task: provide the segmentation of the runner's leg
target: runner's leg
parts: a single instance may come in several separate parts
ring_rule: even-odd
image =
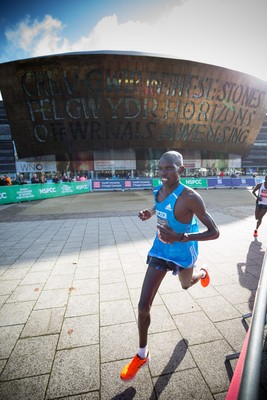
[[[147,341],[148,329],[151,321],[150,314],[150,309],[153,302],[155,296],[162,281],[166,274],[166,271],[162,270],[158,270],[152,267],[148,267],[146,273],[143,283],[142,289],[138,306],[138,319],[139,341],[139,347],[143,348],[147,345]]]
[[[256,217],[257,221],[256,228],[257,230],[260,226],[262,222],[262,220],[267,211],[267,209],[259,208],[258,207],[257,218]]]
[[[181,271],[180,272],[178,276],[181,284],[182,288],[186,290],[196,283],[202,278],[203,278],[203,271],[196,272],[193,267],[189,268],[185,268]]]

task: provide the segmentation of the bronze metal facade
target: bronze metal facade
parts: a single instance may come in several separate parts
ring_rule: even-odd
[[[0,88],[19,158],[53,154],[70,160],[75,159],[77,153],[100,149],[155,148],[196,149],[244,155],[248,154],[264,121],[267,109],[267,84],[254,77],[228,69],[199,63],[150,55],[107,52],[96,52],[92,53],[75,53],[29,59],[0,64]]]

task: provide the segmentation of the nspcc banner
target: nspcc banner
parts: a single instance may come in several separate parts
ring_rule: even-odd
[[[181,178],[181,183],[182,183],[190,187],[195,189],[202,188],[202,189],[205,188],[205,190],[208,186],[207,179],[205,178],[198,178],[191,177],[187,178]]]
[[[4,204],[27,201],[36,200],[70,195],[74,195],[83,193],[87,193],[91,191],[91,181],[86,181],[84,182],[71,182],[55,184],[56,183],[46,184],[33,184],[23,185],[5,186],[0,188],[0,204]]]
[[[204,188],[204,189],[208,188],[208,185],[207,178],[196,178],[190,177],[188,178],[182,178],[180,179],[181,183],[192,188]],[[159,178],[153,178],[153,187],[160,185],[161,185],[161,179]]]

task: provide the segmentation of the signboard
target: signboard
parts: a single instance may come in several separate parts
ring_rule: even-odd
[[[240,177],[238,178],[232,178],[232,186],[235,187],[254,187],[255,185],[255,178]]]
[[[205,178],[194,178],[188,177],[190,178],[181,178],[180,180],[183,184],[192,188],[205,188],[205,190],[208,186],[207,179]],[[161,185],[161,179],[159,178],[153,178],[153,187],[155,187],[159,185]]]
[[[112,149],[98,150],[100,149],[94,151],[94,170],[98,171],[101,170],[115,171],[116,170],[135,170],[136,168],[135,151],[130,148],[124,149]]]
[[[135,160],[94,160],[94,170],[96,171],[100,171],[104,170],[109,171],[128,170],[135,170],[136,168],[136,164]]]
[[[228,178],[229,177],[223,178],[218,177],[216,178],[210,178],[207,180],[208,184],[208,188],[223,188],[227,187],[232,188],[238,188],[245,187],[243,188],[254,187],[256,184],[256,179],[252,177]]]
[[[207,179],[205,178],[197,178],[191,177],[189,178],[181,178],[181,183],[195,189],[201,188],[205,188],[205,190],[208,186]]]
[[[163,148],[192,149],[247,155],[250,150],[263,123],[267,109],[267,83],[249,75],[221,67],[189,61],[138,53],[90,52],[84,53],[62,54],[4,63],[0,64],[0,88],[15,144],[20,158],[34,155],[57,154],[71,161],[75,154],[96,149]]]
[[[124,181],[124,189],[127,190],[135,190],[142,189],[140,190],[148,189],[152,189],[152,180],[150,179],[133,179],[127,180],[129,179],[125,180]]]
[[[97,179],[80,182],[69,182],[56,184],[52,183],[40,184],[32,184],[8,186],[4,186],[0,187],[0,205],[4,204],[42,199],[62,196],[73,195],[91,192],[92,191],[113,191],[136,190],[142,190],[151,189],[161,184],[160,178],[147,179]],[[223,188],[244,187],[252,187],[256,185],[256,179],[247,177],[235,178],[221,178],[181,178],[182,183],[194,189],[200,189],[215,188],[219,187]]]
[[[231,187],[232,185],[232,178],[225,178],[216,177],[212,178],[209,178],[208,181],[208,187],[224,187],[228,186]]]
[[[152,189],[152,179],[141,178],[139,179],[93,179],[92,182],[92,190],[95,191],[104,191],[111,190],[109,191],[118,190],[139,190]]]
[[[16,161],[16,172],[19,173],[30,173],[43,172],[47,172],[56,171],[56,162],[54,161],[37,161],[33,162],[21,161]]]
[[[6,186],[0,187],[0,204],[4,204],[42,199],[70,195],[74,195],[83,193],[87,193],[91,191],[91,181],[86,181],[84,182],[71,182],[55,184],[54,183],[17,185],[11,186]]]
[[[99,191],[104,190],[102,191],[117,190],[123,190],[124,188],[124,181],[121,179],[93,179],[92,182],[92,190],[95,191]]]

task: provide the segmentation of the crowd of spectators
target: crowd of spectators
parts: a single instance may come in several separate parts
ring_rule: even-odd
[[[88,179],[86,175],[76,175],[78,176],[70,175],[69,176],[65,173],[63,173],[61,177],[57,172],[51,179],[47,180],[46,176],[44,174],[40,174],[34,173],[30,179],[26,180],[23,174],[21,174],[17,175],[14,179],[10,180],[12,179],[7,175],[1,175],[0,178],[0,186],[22,185],[27,184],[40,184],[47,183],[47,181],[53,182],[54,183],[67,182],[80,181],[84,181]]]

